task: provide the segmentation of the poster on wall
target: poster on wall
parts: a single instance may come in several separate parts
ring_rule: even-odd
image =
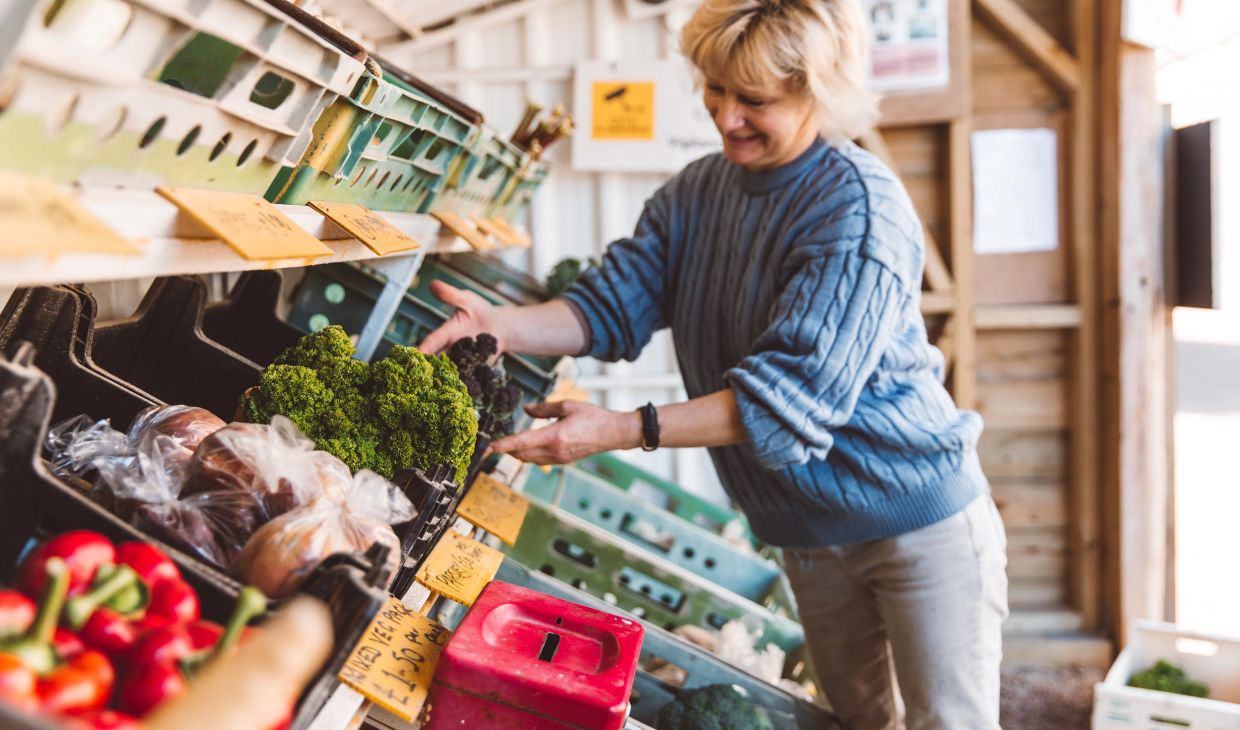
[[[655,61],[583,62],[576,65],[574,81],[574,117],[580,125],[572,139],[572,165],[575,170],[590,172],[676,172],[689,162],[722,148],[720,137],[703,105],[687,62],[681,58]]]
[[[881,91],[920,90],[947,86],[950,81],[948,22],[948,0],[864,0],[870,35],[870,57],[867,70],[869,88]]]
[[[972,135],[974,214],[974,251],[979,254],[1004,254],[1054,251],[1059,245],[1058,163],[1059,149],[1057,135],[1053,128],[977,130]]]

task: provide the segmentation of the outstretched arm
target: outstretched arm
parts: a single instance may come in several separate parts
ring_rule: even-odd
[[[431,292],[443,302],[455,308],[454,314],[442,325],[423,340],[419,347],[422,352],[436,354],[445,350],[457,340],[487,332],[496,337],[501,351],[541,355],[576,355],[585,348],[588,338],[584,325],[565,301],[559,299],[541,304],[517,307],[497,307],[473,292],[458,289],[439,281],[432,281]]]

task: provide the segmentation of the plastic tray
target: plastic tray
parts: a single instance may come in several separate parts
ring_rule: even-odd
[[[701,528],[581,470],[569,467],[546,473],[530,468],[522,488],[527,494],[570,513],[747,599],[760,603],[769,597],[781,573],[778,565],[752,552],[744,552],[716,535]]]
[[[601,598],[669,630],[681,625],[693,625],[717,630],[730,620],[740,620],[763,647],[772,642],[785,651],[789,670],[801,663],[805,640],[802,628],[797,622],[716,585],[568,513],[533,500],[515,545],[500,547],[504,552],[522,564],[568,583],[574,587]]]
[[[437,544],[446,529],[454,520],[456,507],[461,497],[461,489],[451,478],[451,467],[436,467],[427,472],[417,469],[402,470],[395,475],[394,482],[410,499],[418,510],[417,516],[410,522],[394,526],[402,547],[402,561],[390,589],[393,595],[403,596],[412,585],[417,571]]]
[[[0,113],[0,167],[82,184],[150,189],[158,183],[264,194],[282,168],[295,164],[309,145],[313,123],[338,95],[348,94],[363,71],[364,49],[283,0],[79,0],[67,3],[39,0],[25,3],[4,21],[25,28],[0,75],[0,87],[14,90]]]
[[[454,167],[438,207],[467,215],[491,217],[505,199],[505,193],[519,181],[522,170],[529,162],[529,155],[491,128],[482,125],[476,128],[468,146],[469,156],[464,158]]]
[[[552,296],[541,281],[495,257],[474,253],[461,253],[442,256],[440,260],[443,266],[461,273],[505,298],[519,304],[533,304],[550,300]]]
[[[450,168],[468,152],[468,143],[475,131],[475,124],[372,62],[348,95],[342,95],[314,122],[312,141],[298,162],[279,172],[266,196],[275,203],[301,204],[314,200],[360,203],[376,210],[426,212],[435,204],[447,181]]]
[[[277,312],[283,285],[283,277],[280,271],[250,271],[242,274],[225,300],[207,305],[202,318],[202,331],[205,336],[261,367],[268,365],[286,349],[294,345],[305,333],[281,319]]]
[[[0,583],[12,584],[20,555],[34,542],[70,529],[93,529],[116,541],[146,540],[159,546],[176,562],[184,577],[198,591],[204,616],[219,621],[230,613],[241,586],[220,571],[160,541],[147,536],[92,502],[82,489],[53,478],[38,455],[50,421],[55,390],[50,379],[32,365],[36,356],[29,342],[15,345],[12,360],[0,360],[0,462]],[[375,614],[385,602],[387,593],[380,588],[386,580],[386,549],[378,546],[364,557],[344,554],[329,557],[312,573],[300,591],[323,599],[331,609],[335,647],[329,661],[303,692],[291,728],[307,728],[336,685],[335,676]]]

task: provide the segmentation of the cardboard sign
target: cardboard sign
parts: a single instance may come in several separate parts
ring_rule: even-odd
[[[295,258],[309,258],[333,254],[332,250],[287,217],[276,207],[258,195],[241,193],[160,187],[155,190],[220,238],[246,260],[273,260]]]
[[[412,610],[394,597],[390,598],[371,623],[338,674],[339,680],[406,722],[412,722],[419,714],[426,700],[441,651],[451,632]]]
[[[591,124],[592,138],[598,140],[653,140],[655,131],[655,84],[650,81],[597,81],[592,86],[592,109]]]
[[[458,507],[457,513],[472,524],[495,535],[505,543],[511,545],[515,544],[529,507],[529,498],[516,492],[507,485],[485,474],[480,474]]]
[[[492,548],[448,530],[417,573],[416,580],[438,594],[467,606],[471,606],[486,584],[492,580],[503,561],[503,554]]]
[[[380,256],[415,249],[420,246],[419,242],[409,236],[382,217],[361,205],[318,201],[311,201],[308,205],[334,222],[376,254]]]
[[[0,256],[20,256],[73,253],[138,254],[141,249],[106,226],[51,180],[30,177],[10,172],[0,172]]]
[[[532,243],[529,236],[512,227],[508,222],[498,218],[472,217],[475,224],[483,231],[498,240],[505,246],[528,248]]]
[[[497,246],[486,235],[470,222],[455,213],[447,211],[434,211],[431,215],[454,234],[462,238],[474,249],[481,252],[489,252],[495,250]]]

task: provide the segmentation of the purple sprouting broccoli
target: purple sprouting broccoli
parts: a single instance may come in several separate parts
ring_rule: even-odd
[[[448,357],[457,368],[462,380],[474,402],[479,418],[479,429],[495,439],[513,433],[513,414],[519,404],[520,392],[500,365],[491,363],[498,353],[498,343],[495,337],[487,333],[483,333],[473,338],[463,338],[454,343],[448,350]]]

